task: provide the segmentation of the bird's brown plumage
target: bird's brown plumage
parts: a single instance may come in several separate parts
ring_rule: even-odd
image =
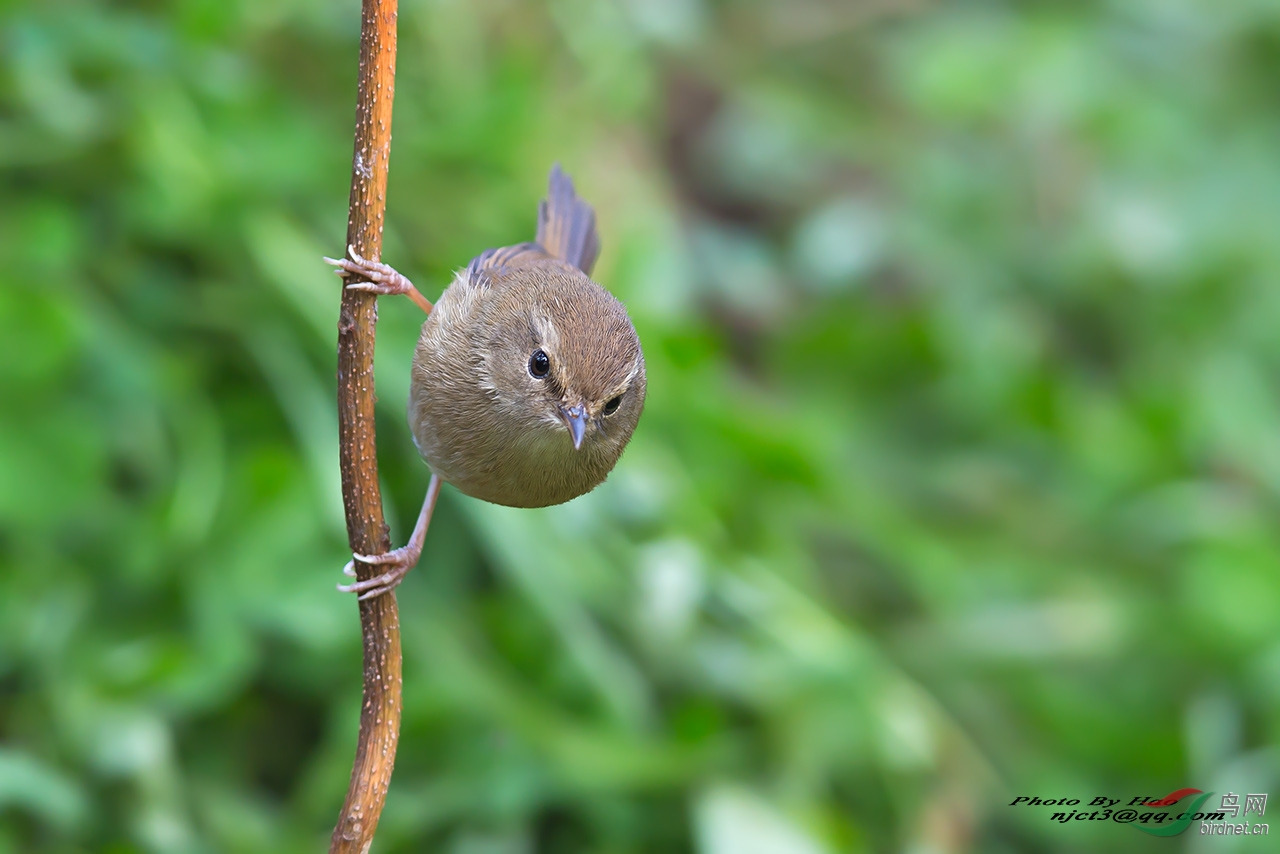
[[[443,293],[423,326],[412,369],[408,419],[418,448],[434,471],[465,493],[495,503],[520,507],[537,507],[562,503],[593,489],[607,477],[629,440],[642,412],[646,390],[645,364],[638,337],[622,303],[587,276],[599,251],[593,210],[574,193],[572,183],[556,166],[551,173],[548,197],[539,207],[537,241],[486,251],[472,261]],[[588,421],[580,447],[575,447],[564,413],[580,406]],[[546,354],[550,368],[545,377],[533,376],[529,360],[538,349]]]

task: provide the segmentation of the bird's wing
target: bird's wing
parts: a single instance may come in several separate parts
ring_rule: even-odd
[[[507,273],[514,269],[554,259],[551,255],[535,242],[526,242],[510,246],[487,249],[472,260],[465,271],[464,280],[474,286],[486,288],[498,283]]]
[[[595,213],[591,206],[576,195],[571,179],[556,164],[551,171],[547,198],[539,202],[536,241],[486,250],[471,261],[461,279],[473,287],[487,288],[498,284],[511,272],[519,268],[540,265],[550,261],[571,265],[589,276],[600,250],[599,238],[595,226]]]

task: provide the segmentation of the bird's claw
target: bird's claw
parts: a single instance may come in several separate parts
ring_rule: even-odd
[[[368,280],[348,283],[345,288],[356,290],[363,290],[386,295],[410,293],[414,288],[410,280],[388,265],[361,257],[352,246],[348,246],[349,258],[336,259],[324,257],[324,261],[338,268],[335,273],[346,280],[357,275]]]
[[[377,576],[344,585],[337,585],[338,591],[346,593],[356,593],[361,601],[377,597],[392,590],[401,583],[404,577],[416,564],[420,556],[421,547],[405,546],[387,553],[376,555],[363,555],[353,552],[353,560],[347,563],[343,570],[344,574],[351,577],[356,577],[354,565],[356,559],[365,564],[382,565],[391,565],[391,569]]]

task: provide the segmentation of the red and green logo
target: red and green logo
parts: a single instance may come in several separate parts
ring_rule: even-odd
[[[1134,818],[1130,820],[1133,826],[1140,831],[1151,835],[1164,836],[1178,835],[1186,830],[1193,820],[1205,818],[1209,815],[1200,811],[1204,803],[1213,793],[1193,788],[1181,788],[1158,800],[1144,802],[1141,806],[1154,807],[1170,807],[1192,794],[1197,796],[1186,810],[1176,813],[1176,817],[1168,811],[1154,812],[1138,814],[1133,810]],[[1164,825],[1165,820],[1173,818],[1172,824]],[[1150,826],[1153,821],[1156,826]]]

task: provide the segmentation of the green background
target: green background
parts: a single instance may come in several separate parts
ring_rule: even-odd
[[[1051,823],[1052,808],[1007,806],[1014,797],[1159,797],[1176,788],[1280,794],[1280,334],[1280,4],[1263,0],[1113,0],[1109,2],[405,0],[384,255],[432,297],[481,249],[531,239],[536,202],[557,159],[598,209],[604,249],[595,276],[627,302],[649,361],[649,403],[632,444],[605,486],[561,508],[523,512],[474,503],[446,486],[421,564],[401,587],[406,709],[398,765],[374,851],[460,854],[1257,851],[1274,843],[1256,839],[1153,838],[1110,822]],[[355,603],[333,590],[347,557],[338,482],[334,385],[338,282],[319,258],[343,250],[359,18],[355,0],[192,0],[172,3],[37,2],[0,8],[0,852],[312,852],[324,850],[348,779],[359,707],[360,641]],[[428,479],[403,422],[409,360],[422,314],[406,299],[384,299],[378,337],[379,451],[393,540],[404,542]]]

